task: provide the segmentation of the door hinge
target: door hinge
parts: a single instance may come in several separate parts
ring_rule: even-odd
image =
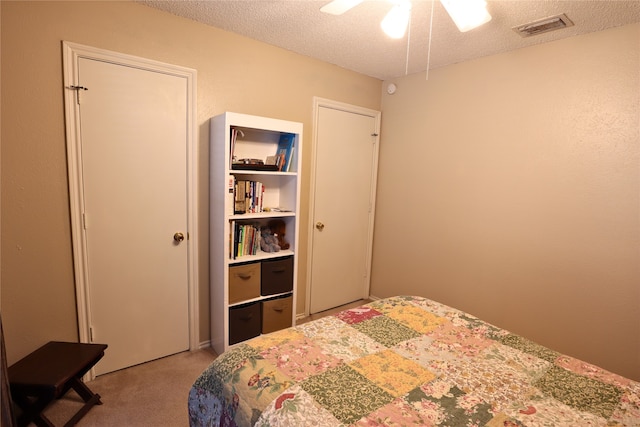
[[[82,225],[84,230],[88,229],[87,228],[87,217],[86,213],[83,213],[82,216]]]
[[[89,327],[89,339],[92,344],[94,340],[93,335],[93,328],[91,327]]]
[[[81,104],[82,99],[81,95],[83,91],[87,91],[89,89],[83,86],[73,85],[72,84],[69,88],[76,91],[76,100],[77,104]]]

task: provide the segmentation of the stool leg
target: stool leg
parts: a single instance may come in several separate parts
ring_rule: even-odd
[[[63,427],[69,427],[73,426],[95,405],[101,405],[100,395],[91,391],[78,377],[75,377],[70,380],[70,385],[83,400],[85,403]]]
[[[96,404],[101,404],[100,400],[100,396],[97,394],[93,394],[93,397],[89,399],[77,413],[66,423],[65,423],[64,427],[69,427],[73,426]]]
[[[48,420],[44,414],[40,414],[32,421],[39,427],[55,427],[53,423],[49,420]]]
[[[75,377],[71,380],[70,385],[82,399],[86,402],[88,402],[96,396],[98,396],[97,402],[94,404],[103,404],[100,400],[100,396],[94,393],[79,379],[79,378]]]
[[[55,427],[41,412],[48,406],[52,399],[48,397],[44,398],[38,398],[34,401],[32,401],[28,398],[21,395],[13,394],[13,401],[21,408],[22,412],[17,420],[18,426],[28,426],[32,422],[40,427]]]

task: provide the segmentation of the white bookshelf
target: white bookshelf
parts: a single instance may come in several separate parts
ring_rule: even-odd
[[[240,327],[230,317],[230,313],[255,305],[283,297],[291,304],[291,325],[295,325],[295,312],[298,262],[297,258],[299,224],[300,174],[303,128],[301,123],[237,113],[228,112],[211,118],[210,123],[210,256],[211,342],[213,348],[219,354],[227,350],[235,342],[230,342],[230,327]],[[284,260],[290,257],[292,261],[293,285],[291,291],[252,296],[241,301],[229,302],[230,267]],[[232,224],[252,224],[265,227],[272,219],[281,219],[286,225],[285,239],[290,245],[289,249],[276,252],[264,252],[260,250],[252,255],[233,256]],[[276,154],[279,139],[284,134],[293,135],[294,147],[289,167],[287,171],[239,170],[234,169],[230,160],[234,155],[237,159],[260,159],[266,163],[267,157]],[[260,181],[265,188],[262,199],[262,207],[271,210],[253,213],[234,213],[235,198],[230,189],[234,180]],[[232,129],[240,130],[232,148]]]

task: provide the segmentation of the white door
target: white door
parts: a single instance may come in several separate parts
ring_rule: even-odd
[[[77,62],[78,98],[81,182],[83,200],[84,242],[86,248],[87,314],[92,342],[109,344],[105,356],[96,366],[96,374],[102,374],[190,349],[190,341],[187,230],[187,183],[188,91],[186,79],[182,76],[90,58],[79,58]]]
[[[368,297],[377,169],[380,112],[326,101],[317,101],[315,122],[316,136],[314,155],[312,226],[312,238],[310,258],[310,313],[315,313]]]

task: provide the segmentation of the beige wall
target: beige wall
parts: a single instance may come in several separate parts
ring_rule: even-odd
[[[61,40],[65,40],[193,68],[198,72],[199,177],[200,261],[199,283],[200,297],[200,341],[209,340],[208,310],[208,118],[227,110],[303,122],[305,127],[305,170],[309,172],[309,156],[311,152],[312,96],[318,96],[374,109],[380,108],[380,81],[280,49],[244,38],[131,2],[13,2],[2,0],[1,6],[2,147],[2,219],[1,309],[9,364],[49,340],[76,340],[77,332],[64,129]],[[300,287],[298,313],[304,310],[307,236],[309,176],[305,174],[303,179]]]
[[[640,380],[640,157],[639,152],[640,26],[633,25],[495,56],[431,71],[397,80],[398,90],[394,96],[380,95],[380,81],[128,2],[1,2],[2,231],[1,307],[10,363],[49,339],[77,339],[66,170],[63,107],[61,39],[197,69],[200,166],[200,281],[201,340],[208,339],[207,161],[209,117],[227,110],[301,121],[305,126],[306,171],[311,147],[312,95],[377,109],[384,108],[371,294],[381,297],[399,293],[424,295],[463,309],[561,351],[580,357]],[[309,178],[304,175],[302,207],[308,206]],[[304,292],[306,253],[302,252],[299,279]],[[306,207],[302,213],[303,226],[309,221]],[[307,235],[303,230],[301,248],[306,248]]]
[[[384,297],[396,294],[419,294],[454,306],[556,349],[640,381],[640,24],[635,24],[446,67],[431,71],[426,81],[424,73],[397,79],[397,94],[383,96],[383,116],[372,282],[372,295]]]

